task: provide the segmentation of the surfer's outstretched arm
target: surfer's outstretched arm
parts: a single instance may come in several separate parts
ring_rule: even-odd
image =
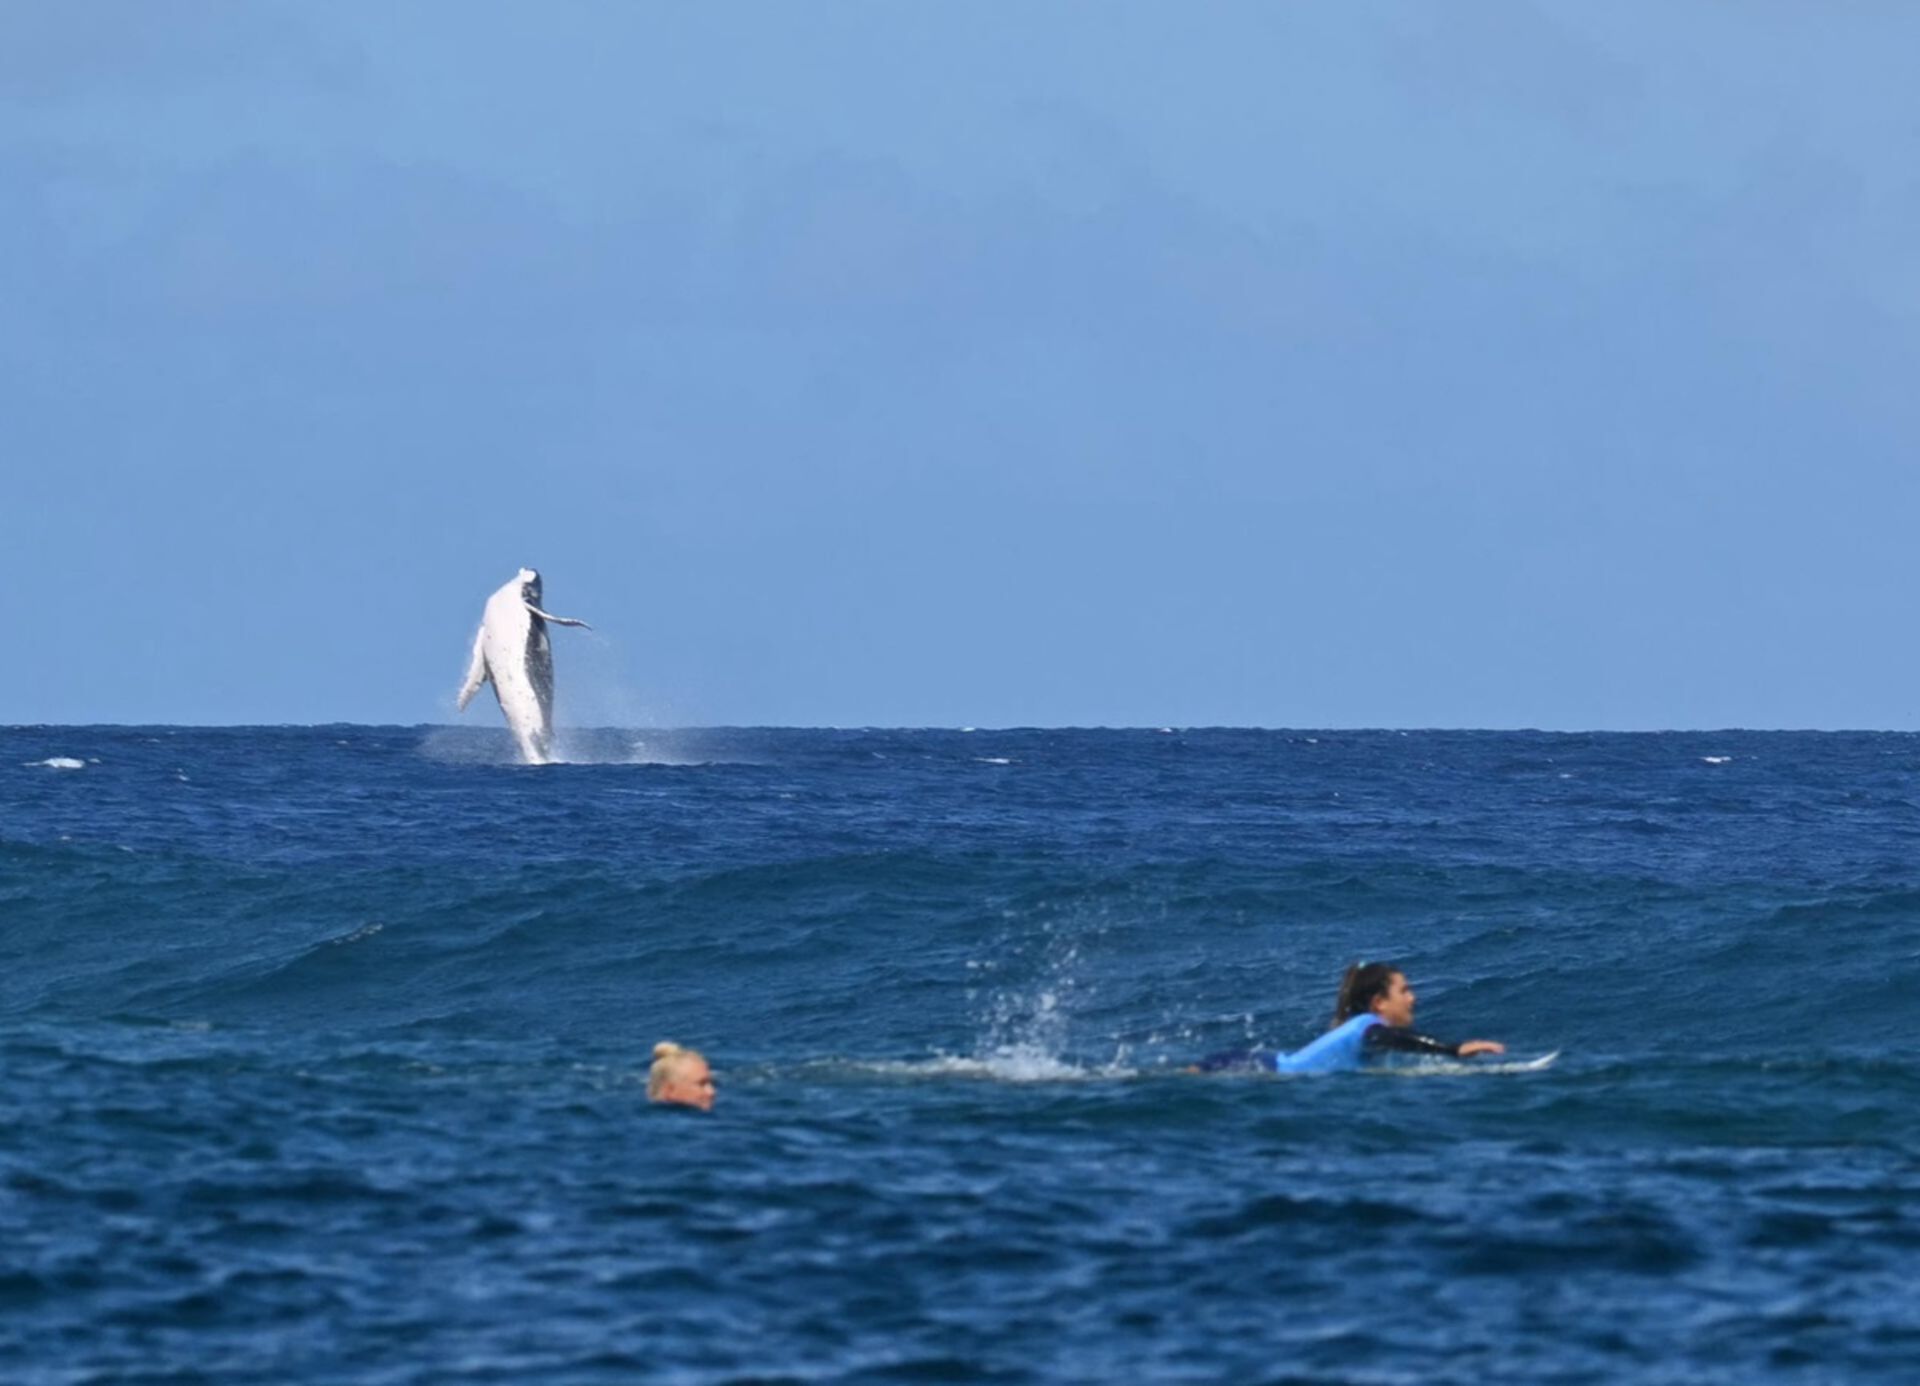
[[[546,621],[563,626],[592,629],[585,621],[571,618],[564,618],[552,615],[543,611],[529,601],[526,608],[534,615]]]
[[[489,674],[484,653],[484,623],[476,635],[469,667],[465,681],[458,695],[457,709],[463,711],[475,693],[487,679]]]
[[[1407,1053],[1431,1056],[1462,1058],[1482,1054],[1499,1054],[1505,1052],[1505,1046],[1495,1041],[1473,1040],[1451,1044],[1406,1028],[1382,1024],[1371,1027],[1366,1033],[1364,1041],[1365,1049],[1370,1053]]]

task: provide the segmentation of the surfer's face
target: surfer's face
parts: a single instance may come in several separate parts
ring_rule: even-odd
[[[1407,983],[1404,974],[1395,973],[1389,981],[1386,991],[1372,1002],[1371,1010],[1388,1026],[1404,1027],[1412,1024],[1417,996]]]

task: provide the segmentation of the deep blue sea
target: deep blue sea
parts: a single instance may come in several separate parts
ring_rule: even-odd
[[[935,730],[598,732],[562,742],[575,764],[517,767],[502,730],[339,728],[5,728],[0,748],[0,1382],[196,1382],[1916,1382],[1920,1362],[1920,736],[1887,734]],[[1298,1045],[1325,1027],[1341,968],[1360,957],[1399,961],[1416,987],[1420,1029],[1563,1055],[1546,1071],[1417,1067],[1318,1078],[1188,1077],[1182,1063],[1233,1044]],[[645,1060],[662,1037],[706,1050],[721,1082],[712,1115],[647,1105]]]

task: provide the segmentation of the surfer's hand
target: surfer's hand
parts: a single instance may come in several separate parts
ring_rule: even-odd
[[[1483,1054],[1499,1055],[1507,1052],[1503,1043],[1484,1040],[1469,1040],[1461,1044],[1457,1052],[1459,1057],[1470,1057]]]

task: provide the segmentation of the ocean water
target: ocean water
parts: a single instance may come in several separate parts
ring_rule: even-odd
[[[1807,1382],[1920,1380],[1920,737],[1886,734],[1721,733],[1645,735],[1236,731],[736,731],[574,734],[556,767],[513,766],[504,732],[350,728],[7,728],[0,733],[0,1372],[4,1382]],[[1356,957],[1398,960],[1417,988],[1421,1029],[1562,1056],[1541,1073],[1415,1068],[1320,1078],[1191,1078],[1179,1065],[1231,1044],[1300,1044],[1325,1025],[1339,971]],[[644,1102],[646,1053],[662,1037],[704,1048],[722,1088],[708,1117]]]

